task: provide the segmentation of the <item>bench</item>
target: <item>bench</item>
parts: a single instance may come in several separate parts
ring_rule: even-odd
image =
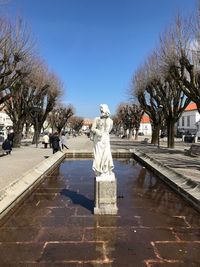
[[[143,139],[145,140],[141,141],[141,144],[147,144],[149,140],[149,138],[145,138]]]
[[[185,155],[187,155],[195,157],[200,156],[200,144],[192,144],[190,148],[188,149],[183,150],[185,151]]]

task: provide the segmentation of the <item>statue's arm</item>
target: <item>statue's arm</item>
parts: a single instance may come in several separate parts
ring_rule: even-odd
[[[99,130],[97,124],[98,124],[97,121],[98,123],[98,118],[96,118],[93,123],[91,129],[91,130],[93,134],[98,136],[101,137],[102,135],[101,130]]]

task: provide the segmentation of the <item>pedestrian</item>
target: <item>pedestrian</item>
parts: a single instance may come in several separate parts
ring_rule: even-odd
[[[62,132],[60,139],[61,137],[61,144],[63,150],[65,146],[66,149],[70,149],[67,147],[67,138],[64,132]]]
[[[49,133],[49,145],[51,149],[52,147],[52,140],[53,136],[52,133]]]
[[[11,146],[11,149],[13,147],[14,133],[13,129],[12,131],[11,129],[10,132],[8,134],[7,138],[10,142]]]
[[[2,149],[6,152],[7,156],[9,154],[11,154],[12,148],[12,146],[10,140],[7,138],[6,138],[3,143],[2,145]]]
[[[52,144],[53,154],[61,150],[60,147],[60,140],[57,132],[56,131],[52,137]]]
[[[48,145],[49,141],[49,137],[47,133],[45,133],[45,135],[43,137],[43,142],[42,142],[44,145],[45,150],[46,149]]]

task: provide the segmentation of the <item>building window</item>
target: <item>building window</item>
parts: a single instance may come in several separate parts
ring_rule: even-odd
[[[187,116],[187,126],[190,126],[190,116]]]
[[[184,117],[182,117],[182,126],[184,126]]]

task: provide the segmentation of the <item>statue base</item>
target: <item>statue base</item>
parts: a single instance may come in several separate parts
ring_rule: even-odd
[[[95,203],[94,214],[97,215],[116,215],[118,211],[117,204],[117,184],[116,179],[114,173],[113,173],[109,175],[103,175],[95,177]]]

